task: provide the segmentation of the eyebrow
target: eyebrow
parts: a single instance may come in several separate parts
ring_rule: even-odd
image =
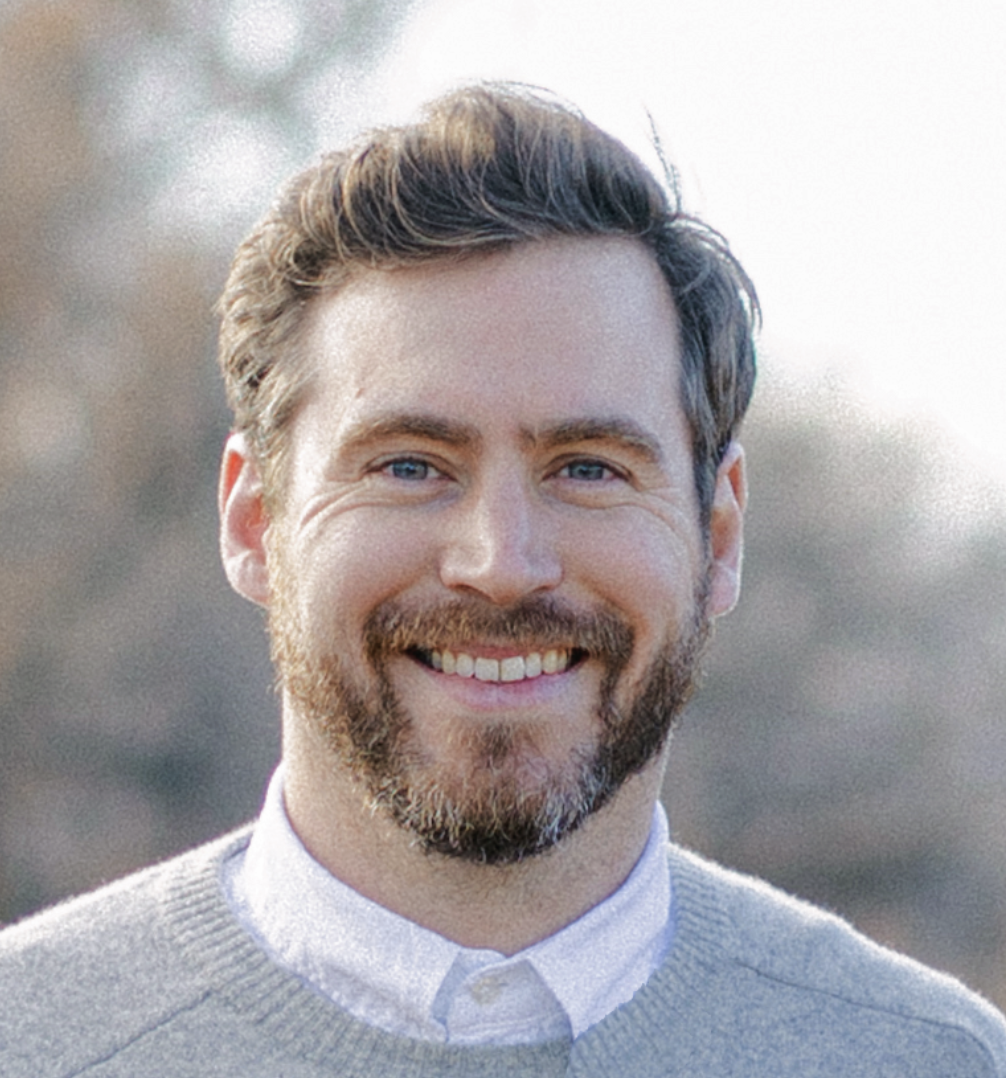
[[[471,425],[448,420],[432,414],[403,412],[395,412],[353,425],[344,437],[344,445],[353,448],[364,446],[369,443],[400,436],[414,437],[458,447],[472,447],[482,443],[482,437],[477,428]]]
[[[626,417],[609,417],[587,417],[565,420],[533,429],[521,428],[521,441],[530,448],[559,448],[575,444],[594,442],[613,442],[627,448],[649,463],[661,464],[665,456],[658,439],[635,421]],[[415,437],[460,448],[477,448],[485,440],[477,427],[427,413],[396,412],[356,424],[347,433],[343,441],[344,447],[357,448],[374,442],[396,437]]]
[[[589,417],[564,421],[530,431],[522,431],[523,440],[532,445],[556,448],[573,444],[596,441],[613,442],[631,450],[648,463],[659,464],[663,462],[664,454],[659,440],[635,421],[624,417],[615,416],[600,418]]]

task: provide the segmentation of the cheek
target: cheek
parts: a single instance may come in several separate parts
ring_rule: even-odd
[[[614,528],[598,529],[590,542],[577,543],[571,550],[569,581],[578,580],[586,584],[594,600],[600,599],[627,619],[635,633],[638,661],[646,664],[654,650],[685,628],[693,618],[695,597],[703,562],[699,538],[689,533],[684,535],[649,514],[634,514]]]
[[[652,607],[658,595],[672,594],[681,591],[691,594],[691,585],[702,562],[702,547],[697,527],[680,525],[676,519],[668,520],[649,511],[632,511],[613,515],[610,520],[591,522],[592,526],[568,530],[564,536],[565,559],[577,573],[592,578],[598,587],[626,599],[642,597],[645,606]]]
[[[402,593],[419,579],[429,561],[429,550],[420,532],[403,520],[388,519],[389,515],[354,512],[330,520],[295,539],[288,547],[285,559],[291,573],[295,575],[300,615],[306,628],[317,639],[338,639],[342,633],[357,634],[371,611],[385,599]]]

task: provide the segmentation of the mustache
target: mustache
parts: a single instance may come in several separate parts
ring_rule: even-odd
[[[583,611],[551,596],[528,596],[509,607],[502,608],[476,598],[455,598],[430,606],[407,606],[395,600],[387,600],[372,611],[364,624],[364,640],[369,659],[378,664],[392,654],[477,643],[489,646],[513,646],[523,650],[555,648],[571,648],[601,659],[611,667],[620,668],[629,660],[634,644],[634,632],[622,617],[606,609]]]

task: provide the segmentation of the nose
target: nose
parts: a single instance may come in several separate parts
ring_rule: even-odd
[[[554,541],[547,508],[523,478],[518,476],[486,477],[460,501],[450,521],[440,567],[441,580],[448,588],[476,592],[496,605],[507,606],[534,592],[555,588],[562,579],[562,566]]]

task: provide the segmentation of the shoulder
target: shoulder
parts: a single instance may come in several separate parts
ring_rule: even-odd
[[[725,869],[679,849],[671,849],[671,861],[682,945],[727,969],[736,1003],[743,994],[748,1004],[775,1014],[786,1023],[800,1019],[821,1038],[865,1045],[868,1040],[878,1052],[934,1057],[940,1053],[969,1063],[959,1074],[1006,1075],[1006,1022],[997,1010],[957,981],[872,942],[840,918],[751,877]]]
[[[0,1066],[3,1075],[16,1074],[19,1060],[33,1076],[43,1073],[41,1061],[51,1059],[66,1067],[74,1059],[99,1058],[102,1053],[197,1006],[207,991],[181,953],[177,929],[167,911],[186,905],[218,910],[218,865],[230,852],[241,848],[246,840],[245,832],[239,832],[35,915],[0,932]]]

